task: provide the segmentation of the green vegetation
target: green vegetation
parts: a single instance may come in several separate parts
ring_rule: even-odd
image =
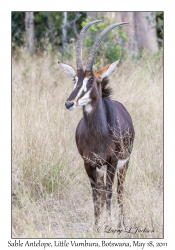
[[[115,61],[124,56],[125,56],[126,50],[120,45],[124,43],[123,42],[127,41],[128,37],[127,36],[122,30],[122,26],[119,26],[115,31],[113,30],[106,35],[100,45],[96,55],[94,67],[97,68],[101,64],[102,58],[104,59],[105,57],[105,61],[103,61],[104,65],[106,63],[111,63]],[[109,18],[110,17],[105,17],[105,22],[101,22],[96,25],[91,26],[88,31],[88,36],[85,37],[85,47],[88,48],[88,52],[86,56],[87,57],[89,52],[97,37],[105,28],[111,24],[112,24]],[[85,20],[87,21],[83,22],[82,26],[85,26],[89,21],[90,20]],[[120,41],[120,44],[118,44],[118,41]],[[117,35],[116,33],[117,30]]]
[[[48,47],[53,54],[57,51],[62,52],[62,38],[62,28],[63,12],[34,12],[34,25],[35,37],[36,53],[41,53],[44,51],[48,51]],[[127,49],[125,48],[125,44],[128,40],[127,35],[123,31],[123,27],[118,27],[116,31],[111,31],[103,40],[97,53],[96,62],[97,67],[100,63],[101,57],[105,55],[105,61],[109,63],[114,61],[122,57],[127,53]],[[90,19],[87,15],[87,12],[67,12],[67,25],[66,29],[67,37],[66,41],[64,54],[63,56],[70,59],[73,54],[72,48],[77,38],[78,34],[81,29]],[[25,46],[25,12],[12,12],[12,44],[13,52],[22,46]],[[85,39],[85,46],[90,49],[95,40],[96,36],[106,27],[111,24],[110,16],[106,15],[105,18],[105,22],[101,22],[96,25],[91,26]],[[156,12],[156,26],[158,42],[160,47],[163,45],[163,12]],[[75,28],[73,25],[73,21],[79,13],[80,17],[77,18]]]
[[[164,45],[163,44],[163,29],[164,25],[163,21],[164,19],[163,12],[156,12],[156,26],[157,34],[159,45],[160,46]]]
[[[47,49],[47,46],[49,42],[53,47],[53,48],[61,46],[61,36],[62,32],[61,27],[63,15],[63,12],[34,12],[34,17],[35,37],[35,41],[37,45],[38,51],[42,50]],[[25,12],[12,12],[12,37],[13,49],[17,49],[18,47],[26,45],[25,44]],[[66,42],[70,43],[71,42],[71,38],[76,38],[76,35],[73,30],[71,25],[67,26],[68,41]],[[81,23],[85,20],[86,16],[85,12],[80,12],[81,17],[77,20],[76,24],[78,33],[81,28]],[[67,17],[68,23],[75,19],[76,13],[77,12],[68,12],[68,16]]]

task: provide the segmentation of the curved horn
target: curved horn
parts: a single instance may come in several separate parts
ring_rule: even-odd
[[[114,28],[121,25],[125,24],[129,24],[126,22],[120,22],[122,23],[113,24],[107,27],[99,36],[96,40],[91,50],[90,55],[88,59],[87,65],[86,67],[86,71],[92,71],[92,69],[94,61],[95,55],[100,44],[100,43],[105,35]]]
[[[84,39],[85,34],[87,30],[91,25],[101,21],[103,20],[95,20],[97,21],[93,21],[85,25],[81,31],[77,42],[76,54],[77,70],[79,69],[83,69],[82,58],[82,46]]]

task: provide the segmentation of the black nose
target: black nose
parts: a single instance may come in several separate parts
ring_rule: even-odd
[[[74,105],[74,102],[65,102],[65,105],[67,109],[68,109]]]

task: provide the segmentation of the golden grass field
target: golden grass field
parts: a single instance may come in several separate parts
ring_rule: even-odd
[[[147,228],[150,232],[142,232],[134,234],[124,232],[119,233],[107,233],[102,230],[98,232],[93,227],[94,220],[93,205],[90,183],[85,171],[82,160],[77,151],[75,140],[75,129],[82,115],[81,107],[72,112],[66,110],[64,103],[73,89],[73,84],[70,78],[66,76],[59,67],[57,62],[59,59],[57,55],[51,55],[46,52],[41,56],[30,57],[25,50],[21,50],[18,55],[12,57],[12,237],[17,238],[163,238],[163,232],[163,60],[161,52],[154,56],[144,53],[141,59],[135,62],[129,59],[122,60],[111,77],[110,85],[113,89],[113,99],[122,102],[132,116],[136,134],[132,155],[124,187],[124,205],[126,224],[129,227]],[[115,182],[113,186],[112,213],[112,228],[116,230],[118,218],[118,207],[116,195],[117,183]],[[75,59],[70,62],[64,61],[75,66]]]

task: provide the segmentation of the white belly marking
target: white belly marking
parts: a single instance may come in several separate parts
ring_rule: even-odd
[[[117,167],[118,168],[122,168],[129,159],[129,157],[126,159],[118,160]]]

